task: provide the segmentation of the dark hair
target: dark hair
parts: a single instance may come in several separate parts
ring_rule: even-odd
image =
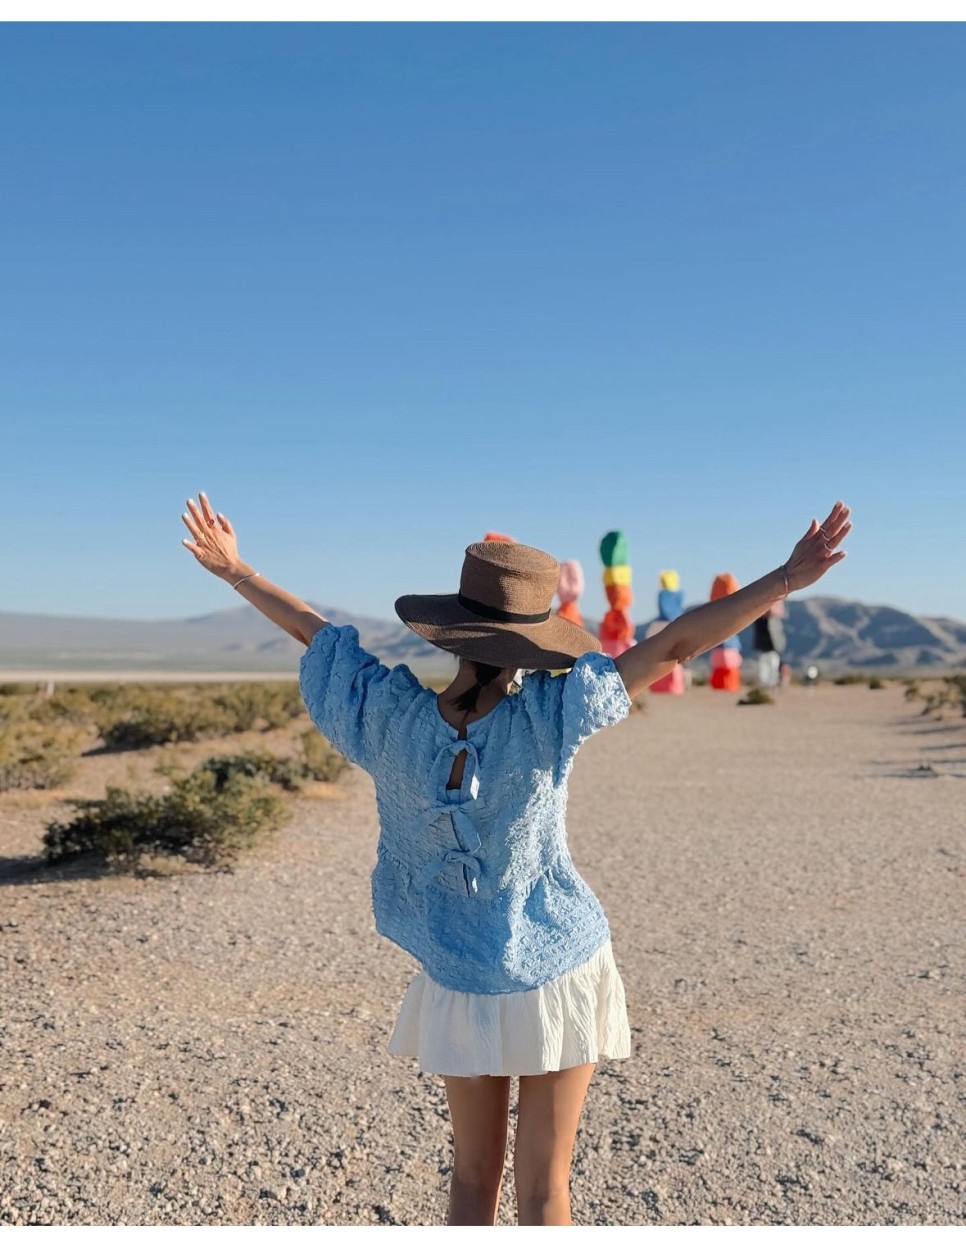
[[[502,667],[483,663],[473,662],[477,678],[476,683],[454,701],[455,708],[462,712],[475,711],[479,695],[482,689],[494,680],[500,674]]]

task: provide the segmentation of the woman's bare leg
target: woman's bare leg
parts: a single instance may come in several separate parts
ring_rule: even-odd
[[[455,1149],[447,1225],[495,1225],[505,1162],[510,1085],[510,1078],[497,1076],[457,1077],[445,1076],[446,1091],[453,1125]]]
[[[570,1195],[569,1184],[574,1142],[587,1090],[595,1068],[595,1062],[543,1075],[521,1076],[519,1082],[519,1108],[515,1148],[514,1169],[517,1197],[518,1221],[520,1225],[571,1225]]]

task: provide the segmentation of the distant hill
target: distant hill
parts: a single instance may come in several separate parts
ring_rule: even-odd
[[[197,617],[177,620],[136,621],[35,614],[0,613],[0,669],[30,671],[49,669],[83,672],[138,670],[270,672],[293,676],[303,647],[268,621],[249,604]],[[814,662],[827,672],[863,668],[906,672],[966,668],[966,623],[944,618],[920,618],[897,609],[831,598],[817,597],[789,602],[786,623],[788,642],[786,658],[795,667]],[[358,628],[363,645],[389,664],[405,662],[422,675],[446,675],[452,664],[447,656],[418,637],[400,622],[356,616],[338,609],[312,605],[321,615],[339,625],[351,622]],[[744,634],[746,656],[753,656],[750,630]],[[644,621],[637,632],[641,639],[648,624]]]
[[[870,668],[910,672],[918,670],[966,668],[966,623],[944,618],[918,617],[895,608],[825,597],[789,601],[786,625],[788,659],[793,665],[825,663],[825,669]],[[742,636],[747,638],[746,651],[751,649],[751,631]]]
[[[0,613],[0,668],[31,670],[46,668],[82,672],[138,670],[201,672],[205,671],[272,672],[292,676],[304,647],[247,604],[187,619],[129,620],[34,614]],[[318,613],[339,626],[350,622],[358,628],[363,645],[391,663],[404,662],[425,670],[425,662],[443,661],[429,673],[446,673],[446,658],[399,622],[356,616],[341,610],[308,602]]]

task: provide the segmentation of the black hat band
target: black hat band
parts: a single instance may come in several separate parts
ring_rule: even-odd
[[[457,599],[461,606],[478,616],[487,620],[506,623],[527,624],[537,624],[546,622],[550,619],[551,610],[537,614],[526,614],[514,613],[490,606],[458,594]]]

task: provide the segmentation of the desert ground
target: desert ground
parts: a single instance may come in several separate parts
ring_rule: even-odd
[[[897,688],[822,687],[781,692],[774,707],[737,707],[735,696],[698,689],[681,698],[649,696],[647,710],[598,735],[580,751],[570,785],[569,830],[575,861],[606,907],[628,1001],[634,1056],[599,1064],[578,1138],[573,1173],[574,1221],[581,1224],[961,1224],[966,1217],[966,720],[921,718]],[[0,1221],[9,1224],[439,1224],[444,1218],[451,1148],[442,1080],[385,1051],[394,1016],[415,962],[374,933],[368,900],[377,831],[371,782],[358,770],[300,800],[286,829],[228,873],[191,872],[134,878],[44,868],[33,862],[45,822],[71,813],[64,800],[146,772],[150,752],[88,757],[78,781],[60,791],[0,797]],[[508,1169],[499,1221],[514,1223],[512,1170]]]

